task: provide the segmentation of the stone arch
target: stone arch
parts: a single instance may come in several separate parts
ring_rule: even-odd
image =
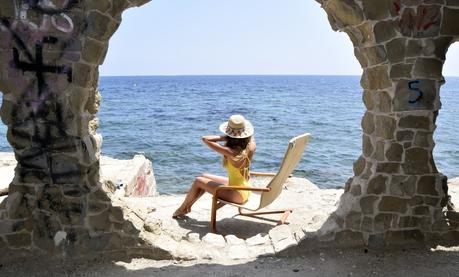
[[[149,0],[71,0],[35,1],[3,1],[0,5],[0,89],[4,94],[1,118],[8,126],[8,135],[18,161],[15,178],[10,186],[10,195],[0,206],[0,247],[5,249],[2,259],[30,255],[83,256],[168,256],[142,235],[143,221],[135,212],[124,209],[109,196],[99,182],[99,153],[101,141],[96,133],[97,123],[95,116],[99,107],[98,82],[98,66],[103,62],[110,38],[121,22],[121,14],[125,9],[144,4]],[[354,45],[355,54],[364,70],[361,81],[364,90],[363,99],[367,109],[362,121],[363,153],[354,165],[355,176],[347,182],[339,207],[320,231],[322,241],[338,241],[351,238],[354,245],[380,246],[406,242],[445,239],[457,243],[459,235],[457,227],[449,223],[443,212],[447,197],[445,188],[446,178],[437,171],[432,155],[435,122],[440,104],[438,93],[443,80],[441,72],[447,47],[459,36],[459,4],[454,1],[354,0],[318,0],[326,11],[333,29],[347,32]]]
[[[121,14],[126,9],[144,4],[149,1],[141,0],[70,0],[36,1],[20,0],[16,1],[3,1],[0,5],[0,89],[3,93],[1,119],[8,127],[8,140],[13,147],[18,164],[15,170],[15,177],[9,188],[9,196],[0,205],[0,247],[3,253],[2,260],[26,256],[38,256],[43,255],[76,257],[119,256],[117,257],[167,255],[153,247],[141,234],[143,228],[142,217],[111,197],[110,188],[99,183],[99,155],[101,138],[96,132],[98,125],[95,115],[99,109],[100,97],[98,91],[98,66],[104,61],[109,39],[121,23]]]
[[[447,48],[458,36],[457,20],[459,13],[458,4],[438,2],[429,4],[424,1],[409,2],[398,0],[393,1],[355,0],[318,0],[327,13],[333,29],[346,32],[354,44],[355,54],[364,70],[361,81],[364,90],[363,99],[367,110],[362,120],[362,154],[354,165],[355,176],[347,182],[339,207],[324,227],[326,238],[334,238],[333,234],[343,234],[356,239],[357,244],[375,246],[424,241],[455,234],[457,243],[457,230],[447,222],[443,212],[447,197],[446,177],[437,171],[432,154],[434,145],[433,134],[440,104],[439,89],[443,83],[442,68]]]

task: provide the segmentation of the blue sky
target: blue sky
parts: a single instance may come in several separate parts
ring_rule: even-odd
[[[134,75],[190,75],[223,74],[308,74],[331,75],[361,75],[361,69],[354,56],[351,42],[344,33],[333,32],[329,25],[326,14],[314,0],[154,0],[142,7],[130,9],[124,13],[121,26],[110,42],[110,47],[105,62],[101,67],[101,75],[107,76]],[[449,52],[444,72],[446,76],[459,76],[459,63],[451,61],[459,61],[459,45],[455,45]]]

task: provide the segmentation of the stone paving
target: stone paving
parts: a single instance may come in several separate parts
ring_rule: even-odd
[[[183,219],[177,220],[171,218],[172,214],[184,198],[184,195],[162,195],[157,197],[141,198],[122,198],[130,208],[146,215],[144,229],[151,234],[152,243],[155,247],[168,251],[174,259],[193,260],[207,259],[216,261],[241,260],[251,259],[265,255],[273,255],[289,248],[297,246],[302,240],[318,238],[326,232],[324,224],[332,212],[337,208],[339,200],[343,192],[343,189],[321,189],[306,179],[293,177],[288,180],[281,195],[269,208],[274,209],[293,208],[294,212],[289,217],[286,225],[276,225],[279,215],[262,216],[268,220],[237,215],[237,208],[229,206],[222,207],[217,214],[217,234],[210,233],[209,228],[211,201],[211,194],[206,194],[195,203],[191,213]],[[459,177],[450,181],[450,193],[456,206],[459,206]],[[326,245],[313,245],[318,248]]]
[[[287,224],[276,225],[280,215],[274,215],[262,216],[268,220],[237,215],[237,208],[230,206],[226,206],[217,211],[217,226],[218,234],[209,233],[209,226],[211,202],[211,194],[206,194],[193,205],[192,212],[182,219],[176,220],[171,218],[172,214],[184,198],[184,195],[165,195],[147,198],[123,198],[131,208],[142,214],[149,214],[145,219],[144,229],[160,237],[151,236],[154,246],[170,252],[174,258],[188,260],[197,259],[228,260],[248,259],[263,255],[271,255],[279,252],[289,247],[296,246],[300,240],[315,233],[320,228],[331,213],[335,210],[343,190],[339,189],[320,189],[308,180],[300,178],[290,178],[286,184],[284,190],[277,200],[268,208],[272,209],[293,208],[294,212],[288,218]]]

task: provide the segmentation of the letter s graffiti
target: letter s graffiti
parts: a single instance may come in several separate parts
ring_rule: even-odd
[[[412,81],[408,83],[409,89],[414,92],[417,93],[417,97],[413,100],[409,100],[409,103],[412,104],[413,104],[421,100],[423,96],[423,92],[419,89],[417,85],[420,83],[420,80],[415,80],[417,81]]]

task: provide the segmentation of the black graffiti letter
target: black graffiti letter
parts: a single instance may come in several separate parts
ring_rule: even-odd
[[[423,96],[423,92],[416,86],[414,86],[420,83],[420,80],[415,80],[417,81],[412,81],[408,83],[408,85],[410,90],[417,93],[417,95],[416,99],[412,100],[409,100],[409,103],[412,104],[413,104],[421,100]]]

